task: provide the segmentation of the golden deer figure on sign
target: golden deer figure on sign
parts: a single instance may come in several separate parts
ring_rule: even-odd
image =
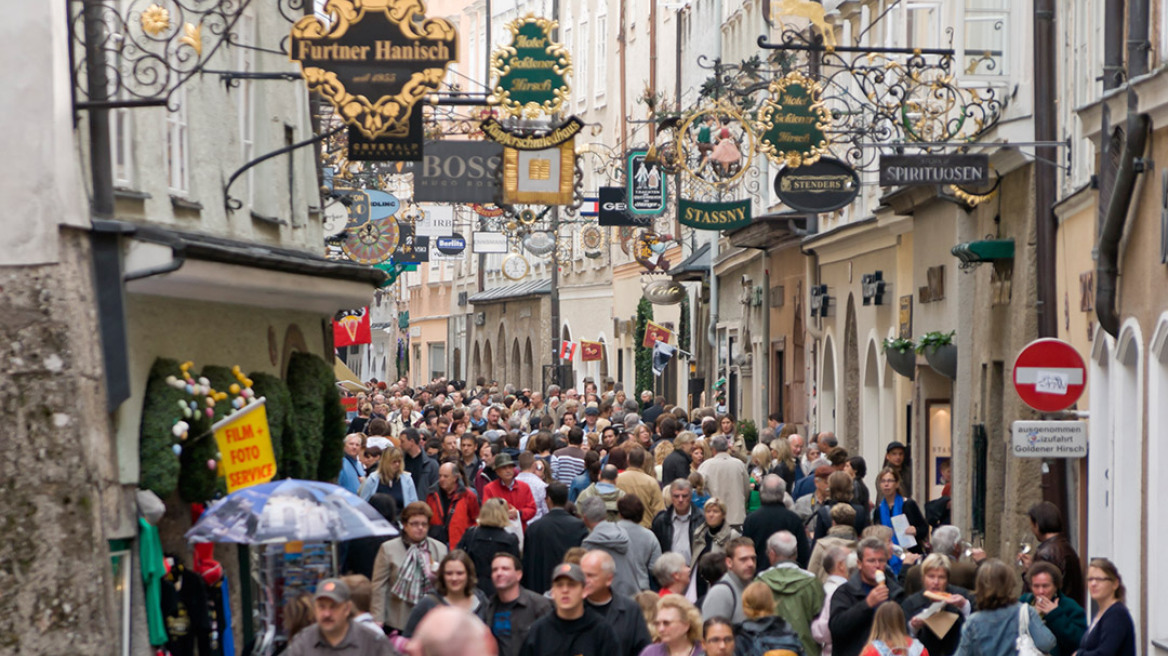
[[[827,22],[824,6],[812,0],[779,0],[772,3],[772,15],[782,30],[786,29],[782,17],[801,17],[807,19],[818,28],[823,37],[824,46],[829,49],[834,49],[836,45],[835,35],[831,25]]]

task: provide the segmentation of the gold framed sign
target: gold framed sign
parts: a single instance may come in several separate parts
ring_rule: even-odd
[[[527,151],[505,148],[503,155],[503,199],[506,204],[568,205],[572,203],[575,184],[575,151],[573,138],[553,148],[542,150]]]
[[[503,110],[512,116],[534,118],[542,114],[553,115],[560,111],[570,91],[569,80],[572,69],[570,55],[561,43],[551,40],[558,27],[558,21],[529,15],[510,22],[508,28],[512,36],[512,42],[495,50],[491,56],[491,73],[495,81],[493,92]]]
[[[831,113],[821,99],[821,88],[818,82],[793,70],[782,78],[772,81],[769,86],[769,97],[765,99],[757,115],[759,139],[759,148],[771,161],[780,166],[797,167],[807,164],[813,164],[823,155],[828,154],[828,142],[825,132],[831,127]]]
[[[404,138],[410,135],[410,118],[415,106],[426,94],[437,90],[452,62],[457,61],[458,42],[455,27],[445,19],[425,17],[423,0],[328,0],[324,6],[327,22],[312,16],[306,16],[295,23],[291,29],[289,55],[291,61],[299,62],[309,90],[318,92],[331,103],[342,120],[370,140],[387,137]]]

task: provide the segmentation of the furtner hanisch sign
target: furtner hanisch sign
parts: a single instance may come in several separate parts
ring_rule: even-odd
[[[882,155],[879,164],[880,186],[935,185],[980,185],[989,181],[989,164],[987,155],[969,154],[947,154],[943,155]]]

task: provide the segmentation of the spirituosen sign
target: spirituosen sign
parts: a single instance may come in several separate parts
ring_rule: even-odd
[[[511,22],[508,27],[512,35],[512,44],[495,49],[491,57],[492,76],[496,78],[494,93],[502,108],[511,115],[535,118],[543,114],[553,115],[560,110],[570,91],[568,80],[571,74],[570,56],[562,44],[553,41],[552,36],[558,28],[558,22],[529,15]]]
[[[827,139],[825,133],[830,124],[831,113],[820,100],[821,91],[818,83],[797,72],[792,72],[774,81],[769,86],[770,95],[763,103],[757,115],[759,139],[759,149],[777,164],[793,167],[814,163],[819,157],[827,152]]]
[[[749,199],[741,201],[718,203],[705,203],[690,201],[682,199],[679,206],[679,219],[682,224],[698,229],[707,230],[729,230],[741,228],[751,224],[751,203]]]
[[[325,7],[327,22],[313,16],[306,16],[294,24],[291,31],[290,59],[299,62],[310,91],[317,91],[332,104],[343,121],[358,130],[370,141],[384,137],[405,138],[410,130],[410,116],[423,96],[436,90],[445,76],[449,64],[457,60],[457,34],[452,24],[444,19],[425,17],[423,0],[329,0]]]
[[[976,185],[988,182],[989,174],[988,156],[983,154],[941,154],[939,155],[882,155],[879,164],[879,182],[881,186],[942,185]]]
[[[627,160],[627,199],[628,211],[637,215],[658,215],[665,211],[666,204],[666,182],[659,162],[651,161],[647,158],[647,151],[638,150],[629,152]]]
[[[814,163],[795,167],[787,166],[780,170],[775,179],[775,191],[784,204],[796,210],[808,212],[830,212],[846,206],[856,198],[860,187],[859,177],[853,168],[835,158],[823,157]]]

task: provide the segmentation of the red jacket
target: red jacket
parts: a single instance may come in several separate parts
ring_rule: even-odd
[[[448,545],[452,548],[459,543],[464,532],[470,527],[475,525],[479,514],[480,508],[476,495],[461,487],[454,493],[450,508],[451,515],[448,530]],[[437,490],[429,494],[426,501],[432,511],[431,526],[440,526],[446,523],[446,518],[442,511],[442,504]]]
[[[533,495],[528,484],[518,480],[513,480],[511,488],[504,487],[502,480],[495,480],[484,487],[483,502],[496,497],[502,498],[509,504],[519,510],[523,530],[526,530],[527,522],[536,515],[536,507]]]

